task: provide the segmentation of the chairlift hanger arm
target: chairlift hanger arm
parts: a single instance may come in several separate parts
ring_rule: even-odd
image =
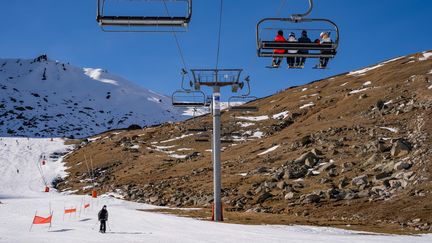
[[[313,5],[313,0],[308,0],[309,2],[309,6],[308,10],[304,13],[298,14],[292,14],[292,19],[296,20],[299,21],[297,20],[302,20],[303,18],[309,16],[312,11],[314,4]]]

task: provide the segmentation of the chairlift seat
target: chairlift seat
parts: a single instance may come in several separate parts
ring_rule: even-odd
[[[206,106],[206,94],[201,91],[181,90],[176,90],[172,95],[172,105],[175,107],[185,107],[183,108],[192,107],[202,107]]]
[[[105,6],[108,1],[106,0],[98,0],[97,7],[97,15],[96,19],[97,21],[104,31],[112,31],[117,32],[126,31],[149,32],[165,32],[174,31],[162,27],[172,27],[177,29],[175,30],[186,28],[191,21],[192,13],[192,0],[159,0],[162,4],[168,4],[169,2],[176,3],[185,3],[185,11],[184,15],[170,16],[167,9],[167,13],[158,15],[149,13],[149,15],[143,13],[143,16],[131,15],[123,15],[113,12],[117,10],[119,6]],[[105,29],[104,26],[110,26],[114,29]],[[144,10],[146,9],[144,4],[142,4]],[[153,0],[153,2],[157,2],[158,0]],[[126,28],[130,28],[132,29],[124,30]],[[112,10],[105,10],[109,8]],[[148,0],[144,1],[148,3]]]
[[[266,41],[262,41],[261,43],[262,49],[274,49],[295,50],[316,50],[331,51],[335,51],[336,45],[332,43],[308,43],[290,42],[286,42]]]
[[[233,106],[229,108],[229,111],[236,112],[256,112],[258,111],[258,107],[256,106]]]
[[[332,43],[322,43],[324,44],[316,43],[309,43],[287,42],[262,41],[260,50],[272,50],[270,51],[260,51],[260,56],[265,57],[294,57],[317,58],[334,58],[336,54],[336,45]],[[303,53],[299,52],[295,53],[274,53],[273,51],[274,49],[289,50],[302,50]]]
[[[175,107],[201,107],[206,105],[206,103],[200,102],[174,102],[171,104]]]
[[[97,19],[100,25],[105,26],[161,26],[186,27],[190,21],[190,18],[178,17],[171,17],[159,16],[155,17],[133,16],[98,16]]]

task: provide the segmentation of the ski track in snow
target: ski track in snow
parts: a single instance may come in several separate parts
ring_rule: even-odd
[[[93,199],[88,196],[59,193],[54,190],[48,193],[41,192],[43,186],[38,173],[34,168],[40,154],[45,153],[48,157],[53,152],[61,152],[69,149],[60,138],[53,141],[48,139],[2,138],[0,142],[0,202],[0,242],[28,243],[51,242],[73,243],[80,242],[92,243],[101,242],[192,242],[217,242],[275,242],[306,243],[310,242],[331,243],[376,243],[400,243],[413,242],[424,243],[432,241],[432,235],[408,236],[370,234],[325,227],[269,225],[246,225],[219,223],[150,212],[137,211],[137,209],[153,209],[158,207],[150,205],[124,201],[111,196],[122,196],[115,192]],[[65,175],[64,166],[60,159],[49,159],[43,170],[49,180],[58,175]],[[106,234],[98,233],[97,213],[102,205],[107,205],[109,212],[108,230]],[[39,216],[46,217],[49,213],[50,205],[53,212],[53,223],[50,229],[45,225],[34,225],[30,233],[29,228],[36,210]],[[63,218],[63,211],[65,207],[77,207],[77,214]],[[83,201],[91,204],[90,208],[84,211],[81,205]],[[20,173],[15,173],[18,166]]]

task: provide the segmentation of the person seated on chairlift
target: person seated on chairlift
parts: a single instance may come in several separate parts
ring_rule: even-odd
[[[274,41],[277,42],[287,42],[283,35],[284,35],[283,31],[281,30],[279,30],[276,37]],[[277,68],[279,67],[283,58],[281,57],[273,57],[272,63],[272,67]],[[286,52],[286,50],[280,49],[276,49],[272,52],[275,54],[285,54]]]
[[[305,30],[303,30],[301,34],[301,36],[298,40],[299,43],[310,43],[312,42],[310,38],[308,38],[307,31]],[[303,68],[305,63],[306,59],[305,57],[299,57],[299,58],[298,62],[299,66]],[[307,50],[299,50],[298,53],[301,54],[309,54],[309,51]]]
[[[298,65],[298,58],[296,57],[287,57],[287,61],[289,69],[290,68],[297,67]],[[297,40],[294,32],[291,32],[288,39],[288,42],[297,42]],[[297,50],[288,50],[288,53],[291,54],[295,54],[299,51]]]
[[[330,32],[322,32],[320,35],[320,44],[328,43],[332,43],[332,41],[330,37]],[[322,57],[323,58],[320,58],[319,68],[326,68],[329,60],[329,59],[327,56],[326,58]],[[321,51],[321,54],[332,54],[332,52],[330,51]]]

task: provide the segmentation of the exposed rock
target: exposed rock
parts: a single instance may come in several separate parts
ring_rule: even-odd
[[[396,188],[402,187],[402,181],[400,180],[390,180],[389,183],[391,188],[398,189]]]
[[[291,163],[293,164],[289,165],[285,172],[284,178],[289,179],[295,179],[302,178],[307,174],[308,170],[308,166],[304,165],[302,165],[295,163]]]
[[[305,204],[315,203],[319,203],[320,201],[320,196],[316,194],[312,194],[314,193],[310,194],[309,194],[304,197],[303,202]]]
[[[385,171],[380,173],[376,175],[375,174],[375,179],[378,180],[382,180],[382,179],[390,177],[392,174],[391,172],[387,172]]]
[[[341,170],[342,173],[350,171],[353,169],[353,164],[349,162],[344,162],[343,165],[342,172]]]
[[[365,185],[368,183],[368,177],[365,175],[361,175],[363,176],[359,176],[352,179],[352,184],[356,186],[360,186]]]
[[[400,161],[402,162],[399,162],[394,165],[394,169],[397,170],[407,170],[411,168],[412,164],[408,162]]]
[[[287,192],[289,193],[285,194],[284,198],[286,199],[284,200],[291,200],[295,198],[296,196],[297,195],[293,192]]]
[[[363,190],[359,192],[358,191],[357,196],[360,198],[365,198],[370,196],[370,191],[368,190]]]
[[[319,171],[323,172],[321,171],[327,171],[331,169],[336,167],[337,166],[333,163],[331,162],[329,162],[325,164],[320,167],[319,170]]]
[[[339,175],[339,174],[336,168],[333,168],[328,171],[328,176],[331,177],[335,177]]]
[[[155,203],[159,200],[159,196],[154,196],[150,197],[150,203]]]
[[[411,150],[412,148],[410,143],[405,140],[401,139],[400,139],[393,143],[393,145],[391,151],[391,155],[394,157],[399,157],[407,155]]]
[[[265,181],[264,183],[264,187],[267,188],[272,189],[276,187],[276,183],[274,182]]]
[[[285,181],[281,181],[277,183],[276,187],[282,190],[283,188],[284,190],[287,185]]]
[[[256,202],[258,203],[262,203],[269,199],[273,197],[274,196],[270,193],[268,192],[264,192],[266,193],[261,194],[258,198]]]
[[[372,156],[368,158],[368,160],[362,165],[366,166],[373,165],[377,163],[378,162],[378,158],[377,154],[373,154]]]
[[[340,189],[332,188],[333,189],[329,189],[326,193],[326,197],[330,199],[333,199],[340,200],[344,199],[346,195],[345,191]]]
[[[300,164],[305,164],[310,167],[313,167],[317,163],[319,159],[315,154],[311,152],[308,152],[302,155],[293,162]]]
[[[324,156],[323,155],[323,153],[319,150],[315,148],[310,151],[318,157]]]
[[[268,168],[266,167],[258,167],[260,168],[256,169],[256,173],[264,173],[268,172]]]
[[[339,180],[338,184],[338,188],[341,189],[342,189],[349,185],[349,181],[348,178],[344,177],[343,178]]]

